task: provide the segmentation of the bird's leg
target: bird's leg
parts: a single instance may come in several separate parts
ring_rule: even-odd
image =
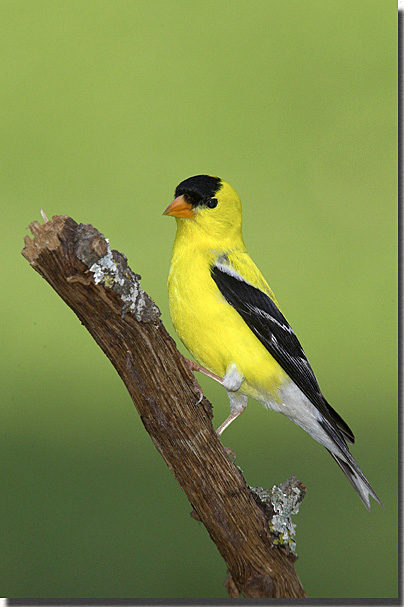
[[[228,395],[230,400],[230,404],[231,412],[227,419],[222,423],[216,431],[216,435],[220,438],[221,435],[226,428],[244,411],[246,407],[248,402],[248,398],[247,396],[237,392],[233,392],[228,390]],[[224,447],[228,455],[230,454],[234,457],[233,462],[235,461],[236,455],[234,451],[230,448]]]
[[[200,372],[213,379],[219,383],[221,384],[223,383],[223,379],[208,370],[197,363],[188,359],[185,358],[186,363],[190,370],[192,371],[196,371]]]
[[[234,420],[243,412],[247,405],[248,397],[238,392],[239,389],[244,380],[244,376],[238,371],[236,366],[233,362],[227,369],[224,377],[222,383],[227,390],[230,402],[230,406],[231,412],[229,416],[221,425],[216,432],[219,437],[222,433],[230,424]]]
[[[185,358],[184,359],[187,365],[191,371],[198,371],[215,380],[226,388],[229,396],[231,412],[229,416],[220,426],[215,432],[219,438],[223,432],[230,424],[234,420],[243,412],[247,405],[248,397],[237,392],[244,380],[244,376],[239,373],[234,363],[230,364],[223,379],[195,362]],[[236,458],[236,453],[231,449],[224,446],[226,453],[233,456],[233,463]],[[198,388],[200,398],[196,404],[198,404],[203,400],[203,392]]]
[[[223,432],[244,410],[243,408],[243,410],[232,412],[226,419],[219,427],[216,431],[217,436],[220,437]]]

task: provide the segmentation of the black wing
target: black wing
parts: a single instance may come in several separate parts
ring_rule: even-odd
[[[354,436],[351,430],[334,409],[327,403],[322,394],[318,383],[301,345],[286,319],[269,296],[260,290],[243,280],[242,277],[226,271],[226,267],[214,265],[211,270],[211,275],[222,295],[227,301],[240,315],[251,330],[307,398],[311,401],[330,423],[340,431],[349,442],[354,443]]]

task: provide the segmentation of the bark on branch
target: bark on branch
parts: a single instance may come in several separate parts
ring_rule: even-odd
[[[212,426],[212,408],[206,397],[197,405],[201,395],[200,388],[159,318],[160,312],[149,296],[141,289],[138,276],[130,270],[124,255],[110,249],[105,237],[90,225],[79,225],[69,216],[56,216],[42,225],[35,221],[29,226],[35,238],[26,237],[22,253],[29,263],[54,289],[74,312],[110,360],[128,389],[146,430],[193,506],[193,515],[203,523],[230,570],[226,585],[231,596],[236,597],[239,593],[248,598],[299,598],[307,596],[294,569],[295,558],[286,546],[274,544],[273,524],[274,509],[270,502],[247,486],[241,472],[229,459]],[[294,495],[304,496],[304,487],[297,481]]]

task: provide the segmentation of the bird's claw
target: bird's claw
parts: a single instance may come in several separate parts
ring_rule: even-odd
[[[196,379],[193,376],[193,383],[195,390],[195,391],[199,397],[198,401],[195,404],[195,406],[200,404],[202,401],[204,397],[204,395]],[[200,367],[195,362],[188,359],[184,357],[184,360],[186,364],[191,371],[197,370],[197,367]]]
[[[226,453],[230,460],[232,455],[233,458],[232,463],[234,463],[236,459],[236,455],[235,451],[228,447],[223,446],[224,449]]]
[[[198,401],[195,404],[195,406],[199,405],[202,401],[204,397],[203,391],[198,388],[200,387],[196,387],[196,390],[200,397]]]

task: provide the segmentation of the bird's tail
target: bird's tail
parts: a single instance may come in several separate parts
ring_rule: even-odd
[[[333,452],[329,451],[332,456],[346,476],[368,510],[370,510],[370,495],[383,507],[384,507],[381,501],[366,478],[355,460],[347,449],[347,453],[344,453],[345,461]]]
[[[323,417],[320,421],[320,424],[333,444],[330,449],[330,444],[324,444],[329,452],[346,476],[368,510],[370,510],[370,495],[383,507],[384,507],[381,501],[366,478],[356,461],[351,454],[346,443],[346,438],[339,428],[334,427],[329,421]]]

